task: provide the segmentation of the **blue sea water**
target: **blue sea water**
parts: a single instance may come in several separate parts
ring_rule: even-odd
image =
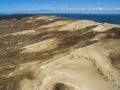
[[[116,24],[120,24],[120,14],[78,14],[64,13],[56,13],[58,14],[54,13],[52,14],[36,14],[39,15],[52,15],[60,17],[71,18],[83,20],[92,20],[97,22],[106,23]],[[19,13],[17,16],[17,14],[13,15],[15,14],[11,15],[8,15],[8,17],[12,16],[17,17],[19,16]],[[4,16],[4,14],[0,14],[0,18]],[[23,14],[23,15],[21,13],[20,16],[24,17],[25,16],[27,16]],[[28,16],[30,15],[28,14],[27,14]]]
[[[92,20],[97,22],[106,23],[116,24],[120,24],[120,14],[50,14],[52,15],[62,17],[69,18],[73,18],[83,20],[83,19]],[[49,14],[48,13],[48,15],[49,15]]]

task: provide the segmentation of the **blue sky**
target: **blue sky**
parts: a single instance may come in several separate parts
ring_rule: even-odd
[[[109,12],[113,12],[114,11],[119,13],[120,11],[120,0],[0,0],[0,13],[11,12],[11,13],[24,12],[90,12],[95,11],[93,12],[102,11],[106,12],[105,11],[105,10]]]

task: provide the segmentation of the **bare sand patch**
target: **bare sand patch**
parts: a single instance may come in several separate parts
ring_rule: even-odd
[[[25,30],[23,31],[17,32],[10,34],[13,35],[30,35],[36,32],[35,30]]]
[[[14,71],[7,75],[9,76],[6,77],[10,78],[8,77],[18,76],[16,75],[21,75],[21,74],[29,72],[34,69],[37,64],[41,62],[39,61],[33,61],[33,62],[21,64],[18,65]]]
[[[21,49],[25,49],[19,53],[26,53],[39,52],[48,51],[56,48],[58,43],[58,40],[55,38],[51,39],[49,39],[39,42],[26,46]]]
[[[110,24],[104,23],[106,24],[101,24],[97,27],[92,30],[98,32],[103,32],[111,29],[115,27],[120,27],[119,25]]]
[[[36,34],[36,31],[34,30],[23,30],[25,31],[16,32],[3,35],[0,36],[0,38],[6,37],[10,35],[14,36],[21,35],[32,35]]]
[[[60,28],[59,31],[67,31],[65,30],[70,31],[74,31],[80,29],[82,29],[88,26],[98,25],[99,23],[88,20],[78,20],[80,21],[75,21],[68,24]]]
[[[39,27],[40,28],[46,28],[55,27],[63,25],[65,25],[71,22],[71,20],[66,20],[68,21],[58,21],[51,23],[50,24]]]
[[[52,16],[39,16],[41,17],[33,18],[29,18],[31,19],[25,22],[30,23],[41,20],[50,21],[54,20],[58,17]]]

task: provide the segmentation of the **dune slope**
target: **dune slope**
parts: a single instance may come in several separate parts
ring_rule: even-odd
[[[53,16],[32,16],[30,17],[26,17],[19,19],[1,20],[0,23],[0,81],[0,90],[120,90],[120,25],[109,24],[105,23],[100,23],[88,20],[78,20],[62,18],[57,17]]]

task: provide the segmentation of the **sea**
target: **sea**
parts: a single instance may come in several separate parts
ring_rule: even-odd
[[[53,13],[49,14],[39,14],[42,15],[51,15],[60,17],[69,18],[77,19],[84,20],[92,20],[97,22],[106,23],[116,24],[120,24],[120,14],[83,14],[73,13],[75,14],[71,13]],[[22,16],[23,17],[29,15],[27,16],[31,16],[29,14],[25,15],[27,14],[23,15],[25,14],[20,14],[21,17]],[[19,14],[16,15],[16,14],[12,16],[16,17],[14,16],[18,17],[19,15]],[[1,15],[0,16],[0,18],[1,20],[1,16],[3,17],[5,15]],[[9,18],[11,16],[9,15],[8,15]],[[6,17],[7,19],[7,15]]]
[[[60,17],[71,18],[83,20],[92,20],[97,22],[106,23],[116,24],[120,24],[120,14],[50,14],[52,15]],[[49,15],[49,14],[48,13],[48,15]]]

